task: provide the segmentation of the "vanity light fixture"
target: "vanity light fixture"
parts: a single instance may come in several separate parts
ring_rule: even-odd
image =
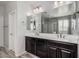
[[[36,14],[37,13],[39,13],[39,9],[37,8],[36,8],[32,11]]]
[[[41,6],[39,9],[39,12],[44,12],[43,8]]]
[[[33,13],[35,14],[40,13],[44,11],[42,7],[37,6],[37,7],[33,9]]]

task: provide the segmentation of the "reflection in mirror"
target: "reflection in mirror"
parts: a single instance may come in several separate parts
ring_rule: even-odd
[[[76,24],[77,26],[76,20],[77,22],[76,18],[76,14],[75,14],[71,16],[71,27],[72,31],[71,29],[72,32],[70,33],[75,34],[76,32],[76,26],[77,28]]]
[[[68,15],[67,16],[55,17],[50,18],[45,16],[47,14],[45,14],[41,13],[43,14],[38,14],[34,16],[27,16],[27,23],[28,21],[27,26],[27,30],[29,30],[33,31],[33,30],[37,31],[41,33],[46,33],[59,34],[75,34],[76,32],[76,26],[77,28],[76,19],[76,14]]]
[[[60,33],[65,34],[63,33],[68,34],[70,29],[69,28],[69,20],[71,20],[67,17],[62,17],[58,19],[58,33]]]
[[[42,33],[56,33],[57,31],[57,20],[52,18],[51,19],[49,18],[42,20]]]
[[[76,30],[76,19],[75,15],[67,15],[69,16],[57,17],[53,18],[49,18],[42,20],[42,33],[50,33],[57,34],[55,33],[60,34],[75,34],[73,32],[77,31]]]
[[[36,29],[36,24],[35,19],[31,16],[27,16],[27,30],[31,30],[31,31]]]

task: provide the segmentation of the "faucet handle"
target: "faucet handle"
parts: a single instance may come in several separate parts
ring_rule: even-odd
[[[63,38],[65,38],[65,35],[63,35]]]
[[[60,36],[61,35],[57,34],[57,37],[60,38]]]
[[[60,38],[62,38],[62,34],[60,34]]]

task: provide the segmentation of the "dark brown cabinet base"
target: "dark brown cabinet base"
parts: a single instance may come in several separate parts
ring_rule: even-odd
[[[77,58],[77,44],[64,42],[57,41],[44,39],[40,38],[30,37],[25,37],[25,49],[26,51],[38,56],[41,58]]]
[[[37,39],[36,42],[36,55],[42,58],[47,58],[48,57],[47,52],[48,51],[47,48],[47,41],[43,39],[41,40],[42,39]]]
[[[57,48],[55,47],[49,47],[48,49],[49,53],[48,51],[48,57],[51,58],[57,58]]]

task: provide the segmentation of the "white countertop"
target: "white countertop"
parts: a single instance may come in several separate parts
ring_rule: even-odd
[[[34,37],[38,38],[42,38],[50,40],[53,40],[65,42],[74,43],[78,44],[79,38],[77,35],[65,35],[65,38],[58,38],[58,34],[44,34],[40,33],[39,35],[35,35],[34,33],[27,34],[26,32],[25,36]]]

